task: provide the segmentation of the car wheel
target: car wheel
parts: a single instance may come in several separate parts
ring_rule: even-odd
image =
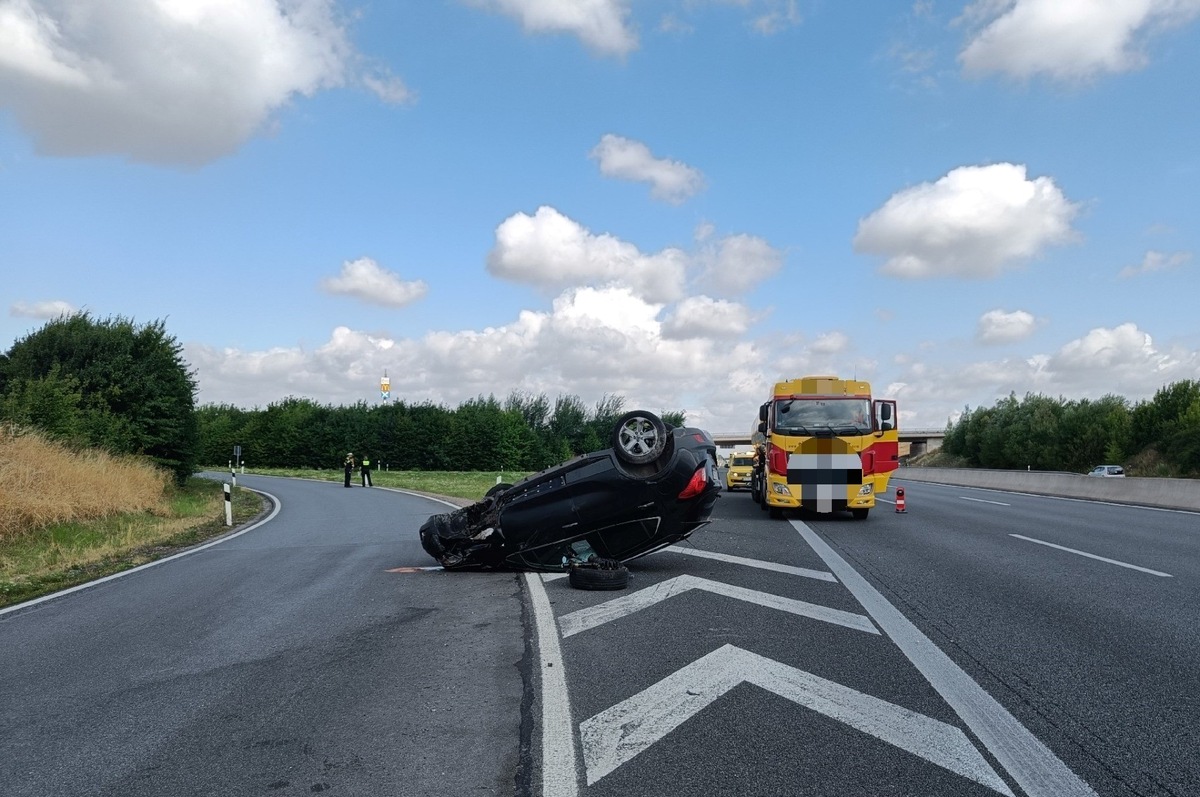
[[[616,423],[612,435],[612,447],[619,458],[628,465],[644,465],[654,462],[665,452],[667,444],[667,429],[663,421],[655,414],[645,411],[635,411],[624,414]]]
[[[484,497],[488,498],[505,491],[513,486],[512,484],[500,482],[496,484],[487,491]]]
[[[629,578],[629,570],[620,564],[616,569],[591,567],[572,567],[569,573],[569,582],[572,587],[585,590],[620,590],[627,587]]]

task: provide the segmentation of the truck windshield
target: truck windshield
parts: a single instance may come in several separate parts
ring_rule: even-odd
[[[778,433],[811,435],[818,434],[865,434],[872,431],[870,404],[869,399],[853,398],[796,398],[792,399],[780,399],[775,402],[775,429]]]

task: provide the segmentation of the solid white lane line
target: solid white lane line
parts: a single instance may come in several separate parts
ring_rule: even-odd
[[[527,571],[524,575],[534,614],[541,690],[542,716],[542,797],[575,797],[578,792],[575,740],[561,647],[550,602],[539,574]]]
[[[267,517],[247,527],[207,543],[155,561],[149,562],[139,566],[69,588],[0,610],[0,616],[20,610],[82,590],[86,589],[154,567],[197,553],[240,536],[274,519],[281,509],[281,503],[277,497],[264,491],[246,487],[241,488],[267,496],[274,502],[274,508]]]
[[[630,594],[559,617],[563,639],[611,621],[619,619],[691,590],[700,590],[778,610],[874,634],[880,633],[865,616],[689,575],[682,575],[639,590]]]
[[[718,553],[692,548],[686,548],[675,545],[666,549],[670,552],[678,553],[752,567],[765,570],[832,582],[836,582],[836,578],[830,573],[771,562]]]
[[[960,500],[982,503],[1004,506],[1011,506],[1011,504],[1003,502],[980,499],[963,496],[959,496]]]
[[[1045,541],[1032,538],[1018,534],[1010,534],[1009,536],[1086,557],[1092,559],[1138,571],[1161,577],[1174,577],[1170,574],[1150,569],[1070,548]]]
[[[802,521],[791,520],[792,524],[866,610],[869,616],[900,649],[1020,786],[1029,797],[1099,797],[1096,793],[1071,770],[1042,742],[1017,721],[1001,704],[974,681],[866,580],[826,544],[824,540]]]

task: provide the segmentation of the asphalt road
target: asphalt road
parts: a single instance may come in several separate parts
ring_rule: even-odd
[[[32,797],[234,795],[510,795],[527,772],[522,723],[526,649],[520,581],[512,574],[393,573],[394,567],[436,565],[420,548],[416,530],[430,513],[447,509],[434,501],[378,488],[345,488],[339,484],[242,476],[239,482],[277,497],[279,514],[254,530],[203,551],[0,617],[0,794]]]
[[[242,483],[277,495],[281,509],[272,521],[198,553],[0,617],[0,793],[22,795],[465,795],[995,795],[1200,795],[1196,730],[1200,725],[1200,525],[1194,515],[908,482],[905,515],[883,501],[865,522],[844,517],[771,520],[743,492],[721,496],[713,523],[683,546],[630,563],[634,578],[624,592],[583,592],[552,576],[392,571],[432,563],[417,544],[417,526],[441,505],[417,496],[314,482],[242,477]]]
[[[900,482],[906,489],[906,514],[883,502],[863,523],[844,516],[772,521],[743,493],[723,495],[713,525],[692,537],[694,551],[664,552],[637,563],[628,597],[575,592],[556,580],[544,585],[560,632],[570,708],[578,732],[579,793],[586,795],[1078,795],[1199,795],[1200,659],[1200,529],[1196,515]]]

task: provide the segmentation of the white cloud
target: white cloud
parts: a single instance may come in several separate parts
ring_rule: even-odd
[[[479,330],[429,333],[418,339],[390,339],[338,326],[327,342],[312,352],[298,348],[251,352],[189,344],[185,355],[197,372],[201,402],[232,402],[264,406],[290,394],[314,397],[321,402],[348,403],[375,396],[379,377],[387,370],[395,399],[413,403],[425,401],[455,405],[480,394],[506,395],[516,389],[553,396],[575,394],[590,405],[607,394],[624,395],[629,405],[658,410],[706,406],[708,394],[726,396],[744,390],[737,375],[754,371],[763,358],[754,345],[719,343],[706,339],[673,339],[664,336],[658,316],[663,306],[646,302],[625,288],[578,288],[559,295],[548,312],[522,311],[511,324]],[[736,429],[743,425],[740,413],[736,413]],[[711,411],[699,410],[695,419]]]
[[[848,350],[850,346],[849,338],[843,333],[839,331],[833,331],[818,336],[810,345],[810,349],[815,353],[823,355],[838,355]]]
[[[588,156],[598,161],[601,174],[612,178],[649,183],[653,197],[675,204],[681,203],[701,190],[704,185],[704,178],[700,171],[679,161],[655,158],[645,144],[613,134],[606,134]]]
[[[1140,330],[1134,323],[1126,323],[1114,328],[1094,328],[1082,338],[1070,342],[1062,347],[1050,362],[1051,366],[1069,372],[1085,372],[1099,370],[1110,371],[1126,366],[1139,366],[1153,362],[1156,368],[1166,365],[1169,359],[1162,356],[1154,349],[1151,336]]]
[[[697,257],[703,269],[702,282],[718,293],[725,295],[740,295],[752,289],[764,280],[778,273],[783,264],[783,254],[763,239],[745,234],[737,234],[724,237],[703,247]],[[713,232],[707,227],[702,241],[707,241]]]
[[[643,254],[633,245],[608,234],[596,235],[550,206],[542,206],[532,216],[518,212],[497,226],[495,247],[488,253],[487,270],[497,277],[550,289],[578,286],[598,286],[618,285],[631,288],[650,302],[667,302],[677,300],[683,294],[687,257],[681,250],[669,248],[653,255]]]
[[[1141,48],[1148,35],[1164,28],[1184,24],[1200,14],[1200,0],[995,0],[980,0],[967,8],[961,19],[968,24],[981,25],[960,54],[960,61],[968,74],[1002,73],[1022,80],[1041,74],[1060,80],[1076,81],[1100,74],[1124,72],[1142,67],[1147,59]]]
[[[671,339],[710,338],[717,340],[737,339],[746,333],[755,320],[754,314],[746,306],[739,303],[715,299],[705,296],[693,296],[680,301],[672,313],[662,324],[662,337]]]
[[[1156,346],[1151,336],[1131,322],[1112,328],[1097,328],[1063,345],[1054,354],[1039,353],[1016,358],[952,364],[913,362],[902,367],[897,380],[906,386],[896,396],[901,402],[901,409],[919,409],[914,421],[922,428],[944,428],[947,419],[961,412],[964,406],[989,407],[1013,392],[1020,398],[1029,393],[1072,399],[1096,399],[1111,393],[1135,401],[1149,399],[1161,386],[1182,380],[1200,378],[1200,352],[1177,345]]]
[[[1151,250],[1147,252],[1139,266],[1127,266],[1118,273],[1119,278],[1128,278],[1145,274],[1176,269],[1188,262],[1191,258],[1191,252],[1177,252],[1169,254]]]
[[[896,193],[882,207],[860,221],[854,240],[855,250],[887,257],[881,273],[909,279],[947,276],[977,278],[994,277],[1006,268],[1035,257],[1048,246],[1067,243],[1077,238],[1071,224],[1079,210],[1048,177],[1027,178],[1025,166],[1005,163],[956,168],[934,183],[925,183]]]
[[[997,308],[985,313],[979,318],[976,337],[983,344],[1004,344],[1022,340],[1030,336],[1036,329],[1037,322],[1033,315],[1025,311],[1006,312]]]
[[[797,26],[803,21],[795,0],[775,0],[768,3],[766,10],[754,18],[751,24],[753,29],[764,35],[772,35],[788,28]]]
[[[384,102],[391,105],[401,105],[414,103],[416,99],[416,95],[401,78],[392,74],[386,70],[378,70],[361,75],[361,79],[364,86]]]
[[[116,154],[141,162],[197,166],[230,153],[266,125],[271,116],[295,96],[342,84],[353,52],[334,16],[332,0],[143,0],[7,0],[0,5],[0,106],[8,108],[42,154],[69,156]]]
[[[389,307],[400,308],[419,300],[427,294],[427,285],[422,281],[404,281],[395,273],[382,268],[373,260],[365,257],[343,263],[339,276],[322,280],[321,287],[327,293],[354,297],[368,303]]]
[[[46,320],[57,318],[64,315],[71,315],[78,311],[76,307],[70,303],[62,300],[48,300],[50,301],[32,302],[17,301],[10,306],[10,316]]]
[[[628,0],[473,0],[476,4],[517,19],[527,33],[566,33],[576,36],[594,51],[602,54],[624,56],[638,47],[638,38],[628,21],[629,13]]]

